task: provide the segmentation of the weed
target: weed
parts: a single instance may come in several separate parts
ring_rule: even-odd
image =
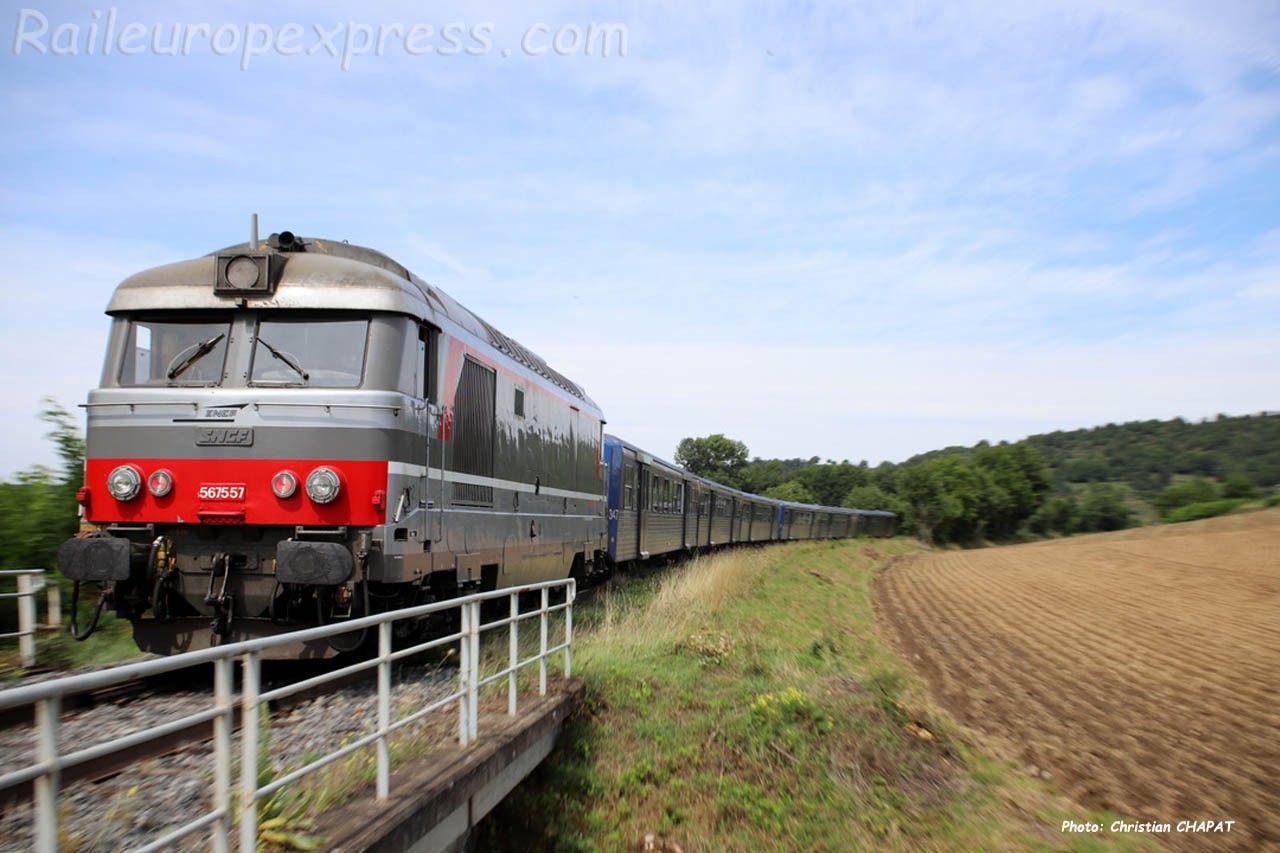
[[[790,806],[790,800],[785,796],[779,799],[772,793],[753,783],[729,780],[722,780],[717,793],[717,804],[722,818],[729,820],[744,819],[757,828],[776,835],[783,832],[783,821]]]
[[[770,693],[757,696],[750,706],[751,715],[765,727],[776,731],[791,725],[796,725],[818,732],[825,732],[830,730],[833,724],[829,716],[807,694],[795,687],[789,687],[779,693]]]

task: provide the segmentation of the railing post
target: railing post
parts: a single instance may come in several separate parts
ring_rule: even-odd
[[[576,597],[576,581],[571,579],[566,589],[565,628],[565,655],[564,676],[567,680],[571,674],[572,615],[572,604]]]
[[[516,669],[519,661],[518,650],[518,637],[519,593],[512,593],[510,597],[509,654],[509,689],[508,714],[513,717],[517,712],[518,673]]]
[[[19,630],[19,642],[21,665],[24,669],[30,669],[35,665],[36,657],[35,651],[36,617],[35,587],[33,574],[25,572],[17,575],[18,598],[17,603]]]
[[[458,604],[460,619],[459,659],[459,674],[461,681],[459,704],[459,742],[464,748],[470,744],[470,712],[472,673],[470,659],[470,608],[466,603]]]
[[[45,772],[34,780],[35,853],[58,853],[58,813],[57,809],[60,784],[60,771],[58,767],[58,729],[60,724],[61,696],[55,696],[38,701],[35,708],[35,716],[38,760],[45,766]]]
[[[60,588],[56,579],[50,581],[46,573],[45,582],[47,593],[47,613],[46,624],[52,628],[61,628],[60,596]]]
[[[471,628],[468,640],[471,647],[470,656],[471,670],[468,729],[469,728],[469,740],[474,741],[478,738],[478,693],[480,678],[480,651],[479,647],[481,628],[481,602],[477,600],[466,605],[472,610],[471,621]]]
[[[260,662],[259,653],[251,651],[244,654],[242,671],[241,744],[240,824],[239,831],[241,853],[252,853],[256,850],[257,832],[257,783],[259,756],[259,728]]]
[[[219,714],[213,722],[215,756],[213,802],[214,810],[221,814],[213,826],[213,846],[216,853],[229,853],[232,821],[231,800],[232,778],[232,740],[234,707],[232,693],[232,676],[233,658],[218,658],[214,663],[215,704]]]
[[[541,591],[540,632],[539,675],[539,696],[545,696],[547,691],[547,657],[549,620],[549,587],[543,587]]]
[[[387,801],[389,794],[390,760],[388,731],[391,723],[391,702],[392,672],[391,662],[392,646],[392,624],[389,620],[379,624],[378,709],[378,725],[376,799],[380,801]]]

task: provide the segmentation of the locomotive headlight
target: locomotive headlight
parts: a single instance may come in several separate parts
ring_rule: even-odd
[[[152,495],[158,498],[163,497],[169,494],[173,487],[173,478],[171,472],[165,469],[158,469],[149,476],[147,484],[148,489]]]
[[[293,472],[286,470],[282,470],[275,475],[271,484],[273,493],[280,499],[287,499],[295,494],[297,487],[297,479]]]
[[[272,293],[284,268],[285,258],[279,252],[267,251],[232,251],[218,254],[216,260],[216,274],[214,282],[214,293],[221,295],[239,297],[263,295]]]
[[[252,290],[257,284],[262,273],[258,261],[253,257],[242,255],[229,259],[225,269],[226,281],[233,287],[240,290]]]
[[[326,504],[336,499],[340,490],[340,481],[336,472],[329,468],[321,466],[315,469],[308,475],[305,486],[307,494],[315,503]]]
[[[107,490],[117,500],[122,502],[130,500],[137,496],[141,488],[141,477],[139,473],[132,465],[121,465],[111,471],[107,479]]]

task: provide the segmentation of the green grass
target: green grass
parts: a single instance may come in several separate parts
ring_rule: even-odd
[[[61,629],[42,628],[36,638],[36,669],[70,670],[78,667],[122,662],[138,657],[142,654],[133,640],[130,623],[104,612],[100,620],[98,629],[85,641],[76,641],[67,630],[67,615],[64,611]],[[17,640],[11,640],[0,649],[0,682],[23,677],[26,673],[21,667]],[[87,621],[87,609],[82,605],[82,620]],[[44,618],[43,605],[41,601],[40,619]]]
[[[586,706],[568,725],[554,754],[481,827],[481,847],[486,849],[635,850],[649,833],[692,850],[1004,849],[1065,848],[1086,842],[1060,835],[1059,824],[1073,808],[973,746],[929,709],[920,687],[877,636],[870,596],[870,578],[889,558],[921,549],[914,541],[810,543],[718,555],[603,593],[602,599],[576,613],[574,672],[586,682]]]

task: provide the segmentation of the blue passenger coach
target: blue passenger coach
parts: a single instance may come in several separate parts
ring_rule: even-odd
[[[693,551],[730,544],[784,540],[847,538],[862,535],[886,536],[893,535],[893,513],[809,505],[752,495],[697,476],[618,437],[605,434],[602,453],[607,469],[607,559],[616,565],[682,551]]]

